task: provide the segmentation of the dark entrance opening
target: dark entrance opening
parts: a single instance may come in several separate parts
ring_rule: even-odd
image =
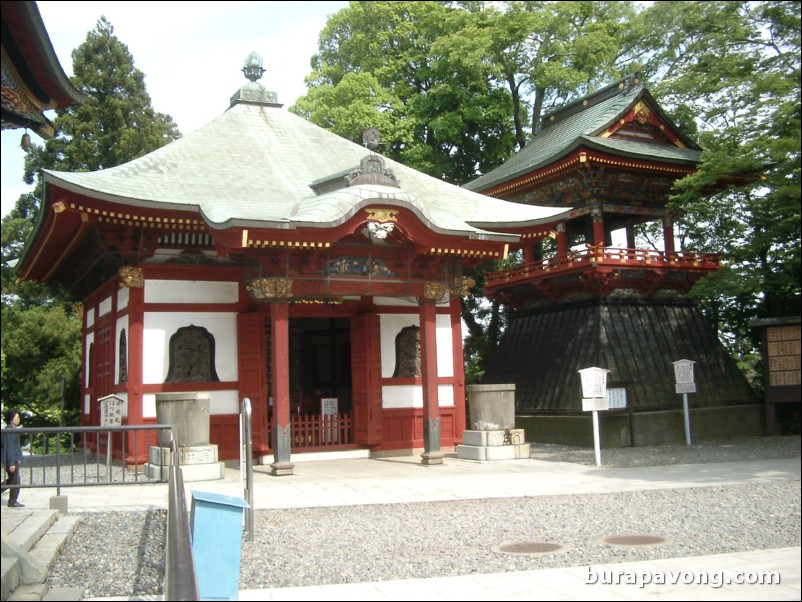
[[[337,414],[350,414],[352,395],[351,372],[351,345],[350,322],[347,318],[295,318],[290,320],[289,346],[290,360],[290,406],[292,414],[303,415],[316,415],[322,413],[322,400],[336,399]],[[330,410],[332,402],[328,400]]]

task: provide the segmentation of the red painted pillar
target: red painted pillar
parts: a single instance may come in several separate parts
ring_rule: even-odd
[[[593,237],[594,239],[592,244],[597,247],[603,248],[605,244],[604,228],[603,213],[601,207],[597,205],[591,209],[591,214],[593,226]]]
[[[440,449],[441,432],[437,378],[436,325],[436,304],[434,300],[425,298],[420,300],[419,306],[420,328],[421,362],[423,397],[424,443],[424,452],[421,456],[423,465],[442,464],[444,455]]]
[[[453,358],[453,372],[454,376],[453,395],[455,407],[454,428],[455,443],[461,443],[464,430],[467,424],[463,345],[462,334],[461,297],[456,297],[451,300],[450,311]]]
[[[557,257],[558,261],[566,259],[568,252],[568,240],[565,223],[563,222],[556,225],[557,239]]]
[[[132,286],[128,286],[128,342],[127,425],[143,425],[143,368],[145,360],[144,339],[144,286]],[[147,459],[150,442],[146,440],[146,431],[128,432],[126,444],[126,453],[133,454],[135,449],[137,457],[126,459],[126,463],[144,463]]]
[[[276,476],[293,474],[294,464],[290,462],[291,450],[291,442],[289,368],[289,325],[288,310],[289,306],[287,302],[274,302],[270,306],[272,375],[271,392],[273,400],[273,445],[274,461],[271,465],[271,474]]]
[[[523,251],[524,255],[524,261],[525,265],[533,264],[536,260],[536,249],[531,245],[527,245],[529,246],[524,247]]]
[[[668,213],[665,213],[663,217],[663,225],[664,247],[668,260],[671,261],[675,252],[675,248],[673,228],[673,221]]]

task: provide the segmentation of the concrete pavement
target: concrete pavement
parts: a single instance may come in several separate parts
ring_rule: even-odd
[[[373,459],[346,455],[335,461],[297,455],[293,476],[271,477],[267,466],[256,466],[252,496],[255,509],[313,506],[357,505],[509,497],[598,493],[774,481],[800,481],[800,458],[653,467],[609,468],[531,459],[476,463],[449,455],[442,466],[423,466],[418,455]],[[655,561],[397,581],[240,591],[240,600],[589,600],[687,599],[692,600],[800,600],[800,547]],[[167,506],[167,485],[133,485],[61,489],[70,511],[102,509],[107,510]],[[185,483],[189,500],[192,489],[247,498],[238,468],[227,468],[225,480]],[[26,509],[2,508],[3,531],[26,512],[49,508],[53,489],[26,489],[21,497]],[[142,600],[162,598],[132,597],[117,600]],[[775,582],[759,584],[759,579]]]

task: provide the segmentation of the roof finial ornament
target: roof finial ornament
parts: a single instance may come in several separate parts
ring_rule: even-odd
[[[255,52],[251,52],[246,58],[242,71],[247,79],[254,83],[261,78],[265,71],[263,67],[263,60],[261,56]]]
[[[376,128],[367,128],[363,133],[363,142],[368,149],[374,151],[378,148],[379,144],[379,130]]]

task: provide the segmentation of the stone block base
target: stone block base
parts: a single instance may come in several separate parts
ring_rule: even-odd
[[[513,460],[514,459],[526,459],[530,458],[531,449],[529,443],[522,444],[495,446],[490,447],[484,446],[457,445],[457,458],[482,461]]]
[[[279,461],[270,464],[271,468],[270,474],[273,476],[286,476],[294,474],[294,463],[290,462]]]
[[[520,459],[529,459],[531,450],[529,443],[525,443],[525,429],[506,429],[504,430],[465,430],[463,436],[464,445],[458,445],[456,449],[458,458],[481,461],[486,461]]]
[[[218,445],[210,444],[211,445],[187,446],[178,448],[178,460],[184,482],[220,480],[225,478],[225,462],[218,462]],[[169,468],[172,461],[170,449],[166,447],[153,446],[149,447],[149,463],[145,467],[148,478],[166,478],[169,474]]]
[[[488,447],[493,446],[511,445],[522,444],[525,442],[525,433],[524,429],[511,429],[507,430],[493,430],[489,431],[471,430],[464,431],[463,438],[463,445]]]

